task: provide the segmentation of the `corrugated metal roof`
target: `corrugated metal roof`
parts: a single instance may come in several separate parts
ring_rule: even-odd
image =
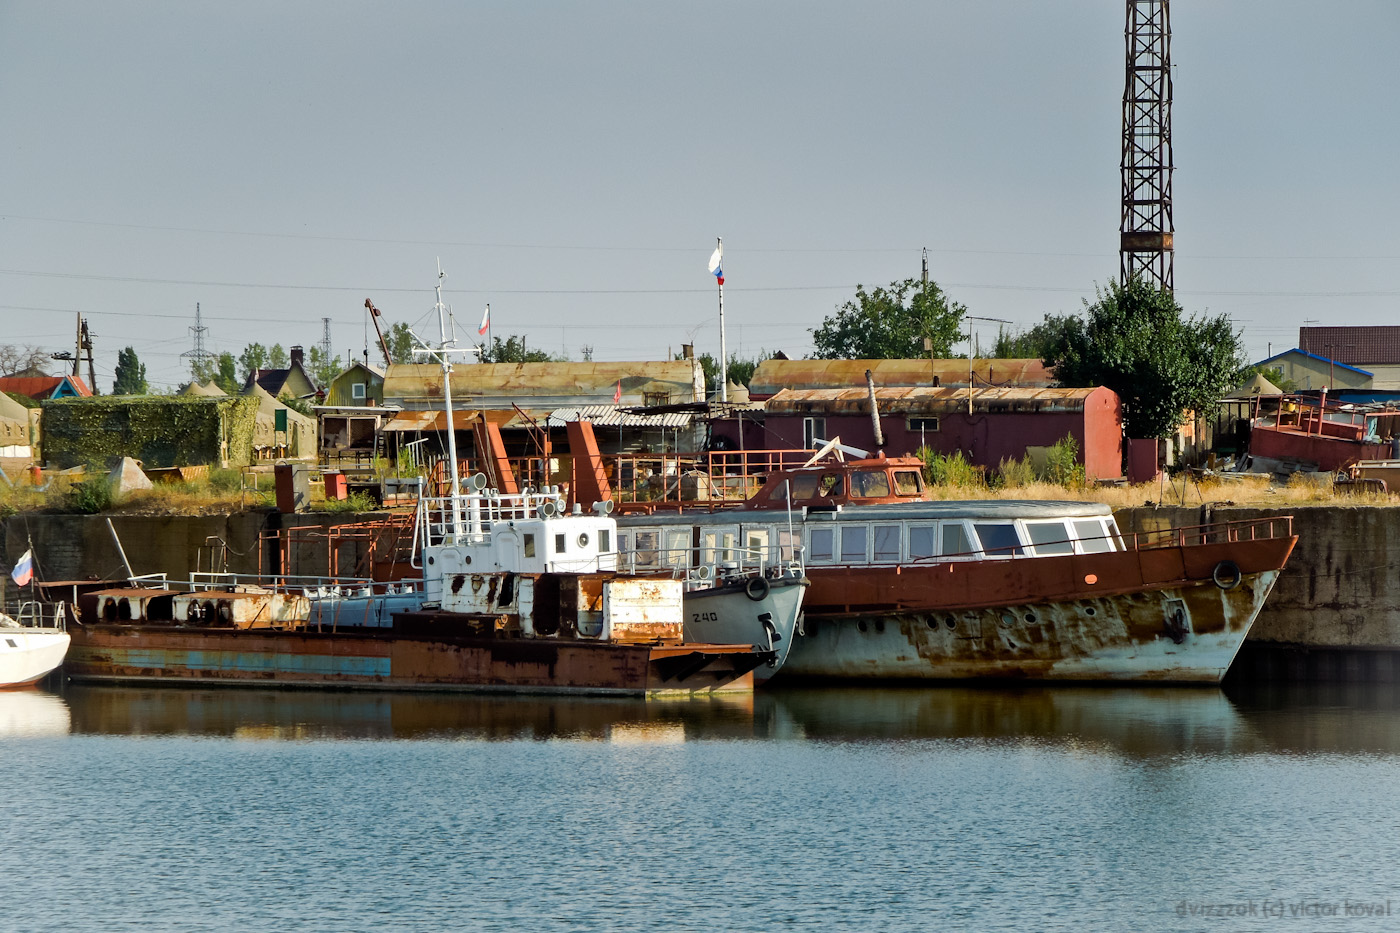
[[[971,390],[974,411],[1083,411],[1088,397],[1099,392],[1113,393],[1104,387],[1080,388],[991,387]],[[869,394],[866,388],[833,389],[783,390],[765,402],[767,414],[849,413],[869,414]],[[881,414],[901,414],[966,410],[969,392],[966,387],[942,387],[876,388],[876,398]]]
[[[866,385],[865,371],[870,370],[877,387],[931,387],[936,376],[941,385],[968,383],[968,361],[964,359],[909,360],[765,360],[759,364],[749,384],[750,393],[754,398],[771,396],[784,389],[835,389]],[[974,383],[996,385],[1049,386],[1053,384],[1053,375],[1040,359],[975,359],[973,363]]]
[[[669,412],[657,414],[641,414],[623,410],[619,405],[591,405],[571,408],[560,408],[549,414],[550,422],[556,424],[563,422],[586,420],[597,426],[642,427],[687,428],[691,426],[695,417],[694,412]]]
[[[1337,362],[1362,366],[1378,364],[1400,364],[1400,326],[1381,325],[1377,326],[1332,326],[1300,327],[1299,349]]]
[[[702,400],[696,380],[697,364],[690,360],[668,361],[492,364],[465,364],[454,367],[452,386],[453,400],[478,409],[510,409],[513,403],[547,412],[564,406],[612,403],[620,383],[623,401],[633,406],[654,402],[692,402]],[[442,405],[442,371],[436,364],[396,364],[387,370],[383,391],[385,402],[397,402],[409,408],[430,408]]]
[[[402,432],[446,431],[446,412],[442,410],[414,410],[400,411],[390,408],[379,408],[378,411],[386,413],[397,412],[385,424],[382,430]],[[524,422],[516,412],[466,410],[454,410],[454,427],[457,431],[466,430],[483,421],[493,422],[502,427],[513,427]],[[532,416],[543,416],[545,412],[530,412]]]

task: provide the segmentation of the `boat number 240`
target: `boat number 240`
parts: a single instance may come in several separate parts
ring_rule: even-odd
[[[714,622],[718,621],[717,613],[713,612],[692,612],[693,622]]]

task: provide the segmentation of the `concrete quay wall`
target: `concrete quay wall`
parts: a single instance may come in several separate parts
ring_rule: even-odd
[[[1298,543],[1231,670],[1231,679],[1296,680],[1365,680],[1400,681],[1400,507],[1331,505],[1268,509],[1209,505],[1192,508],[1130,508],[1116,513],[1120,526],[1125,532],[1292,514]]]

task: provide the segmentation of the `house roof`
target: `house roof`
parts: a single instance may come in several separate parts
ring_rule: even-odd
[[[49,399],[62,389],[64,382],[68,384],[72,394],[81,397],[92,397],[92,392],[80,377],[68,375],[60,376],[14,376],[0,377],[0,391],[19,393],[40,400]]]
[[[1315,361],[1336,366],[1369,377],[1375,376],[1372,372],[1348,365],[1340,361],[1317,355],[1298,348],[1294,348],[1272,356],[1254,365],[1262,367],[1291,355],[1299,355]]]
[[[245,385],[245,389],[254,384],[259,386],[275,398],[282,393],[294,370],[299,371],[313,389],[317,387],[316,381],[306,371],[302,364],[294,361],[290,366],[284,369],[260,369],[251,374],[249,380]]]
[[[1282,395],[1283,391],[1261,374],[1257,372],[1253,377],[1233,391],[1223,396],[1224,399],[1247,399],[1263,395],[1271,396]]]
[[[966,411],[970,393],[974,409],[985,411],[1062,412],[1083,410],[1089,397],[1100,392],[1113,393],[1104,387],[1082,388],[998,387],[972,388],[944,386],[935,388],[926,386],[903,388],[876,388],[875,393],[880,414],[912,414]],[[840,389],[784,389],[765,402],[768,415],[831,414],[869,414],[869,393],[867,387]]]
[[[451,396],[466,409],[512,409],[512,405],[547,412],[567,406],[612,403],[620,387],[622,398],[630,405],[644,403],[649,395],[667,395],[671,402],[696,402],[696,363],[692,360],[623,362],[466,364],[453,367]],[[443,404],[442,370],[437,364],[395,364],[387,370],[383,389],[386,402],[397,401],[409,408],[436,408]]]
[[[1302,351],[1341,363],[1359,365],[1400,364],[1400,326],[1392,325],[1373,326],[1333,326],[1299,327],[1299,347]]]
[[[832,389],[866,385],[865,372],[870,369],[876,387],[931,387],[936,379],[940,385],[968,383],[969,363],[968,359],[792,360],[771,359],[760,362],[749,384],[751,398],[766,398],[784,389]],[[972,360],[973,384],[1035,386],[1050,387],[1054,380],[1051,370],[1039,359],[979,359]]]

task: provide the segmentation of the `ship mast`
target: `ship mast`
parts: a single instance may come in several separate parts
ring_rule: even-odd
[[[464,355],[476,352],[476,348],[458,348],[456,344],[455,327],[449,325],[450,311],[441,300],[442,281],[446,276],[438,262],[438,279],[435,285],[436,302],[435,307],[439,320],[440,339],[436,349],[425,347],[415,349],[415,355],[426,354],[438,360],[442,370],[450,484],[451,517],[453,543],[460,542],[463,535],[460,493],[460,479],[457,456],[454,417],[451,392],[452,354]]]

